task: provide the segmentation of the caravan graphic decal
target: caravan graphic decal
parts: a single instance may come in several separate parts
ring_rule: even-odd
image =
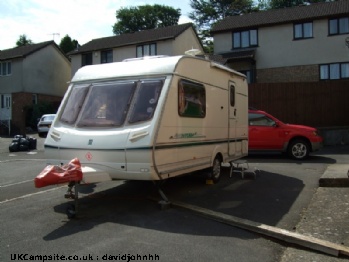
[[[199,133],[196,132],[192,133],[176,133],[175,135],[171,136],[170,135],[170,139],[180,139],[197,138],[205,138],[206,136],[198,134]]]

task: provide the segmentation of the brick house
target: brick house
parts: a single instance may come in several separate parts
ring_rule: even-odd
[[[70,61],[55,43],[53,40],[46,42],[8,49],[0,51],[0,134],[26,134],[26,109],[32,105],[45,101],[52,103],[53,107],[57,108],[68,86],[67,82],[70,81],[71,76]]]
[[[125,59],[157,55],[169,55],[167,56],[183,55],[185,51],[192,49],[200,49],[203,53],[203,47],[201,42],[197,35],[192,23],[187,23],[166,27],[147,30],[115,36],[94,39],[82,46],[77,50],[68,53],[71,59],[71,65],[72,75],[74,75],[77,70],[83,66],[88,65],[115,62],[119,62]]]
[[[244,73],[248,76],[250,83],[311,82],[317,82],[325,80],[349,79],[349,50],[347,44],[349,33],[349,1],[337,1],[335,2],[327,2],[282,9],[272,10],[228,17],[215,25],[211,32],[214,39],[214,54],[213,59],[218,59],[227,65]]]
[[[210,57],[247,75],[249,83],[249,105],[267,111],[287,123],[294,123],[314,126],[322,129],[325,145],[344,144],[349,144],[349,119],[347,115],[349,108],[348,98],[349,92],[349,1],[341,1],[316,3],[295,7],[264,11],[236,16],[228,17],[215,25],[211,32],[214,39],[214,54]]]

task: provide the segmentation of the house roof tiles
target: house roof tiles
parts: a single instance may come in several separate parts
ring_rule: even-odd
[[[47,46],[51,44],[53,44],[55,45],[54,41],[49,41],[40,43],[36,44],[33,44],[17,47],[0,51],[0,61],[17,58],[25,57]]]
[[[223,58],[229,59],[233,59],[237,60],[241,59],[254,58],[255,54],[255,49],[249,49],[247,50],[240,50],[226,53],[222,54],[221,54]]]
[[[171,39],[175,38],[189,28],[194,26],[192,23],[183,24],[166,27],[141,31],[137,32],[124,34],[116,36],[107,37],[96,39],[94,39],[87,43],[83,45],[78,49],[67,54],[71,55],[98,50],[106,49],[124,46],[137,44],[154,41],[164,40]]]
[[[349,0],[341,0],[334,2],[325,2],[302,6],[264,11],[241,15],[228,17],[215,25],[211,31],[212,34],[226,31],[243,29],[246,28],[269,26],[287,23],[292,23],[298,21],[303,21],[342,16],[348,16],[349,12]]]

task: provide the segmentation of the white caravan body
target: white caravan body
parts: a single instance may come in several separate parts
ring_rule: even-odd
[[[85,182],[96,182],[115,179],[134,180],[162,180],[194,171],[213,167],[213,163],[218,159],[220,163],[226,163],[247,155],[248,151],[248,90],[246,76],[212,61],[190,56],[147,58],[122,62],[85,66],[77,71],[65,95],[45,141],[45,153],[48,164],[58,165],[67,163],[74,158],[78,158],[82,165]],[[98,100],[103,100],[102,106],[97,109],[96,105]]]

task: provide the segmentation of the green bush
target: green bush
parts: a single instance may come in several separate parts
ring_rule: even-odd
[[[34,130],[38,129],[37,128],[38,119],[43,115],[46,114],[55,114],[57,109],[54,107],[52,103],[48,102],[39,102],[39,103],[23,107],[26,113],[26,127],[30,127]]]

